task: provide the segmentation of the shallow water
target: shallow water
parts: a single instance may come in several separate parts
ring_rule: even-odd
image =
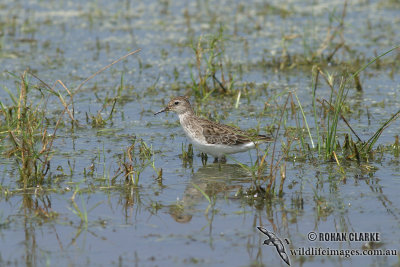
[[[362,166],[350,161],[342,161],[345,174],[341,173],[337,164],[318,157],[301,157],[299,141],[295,141],[286,161],[286,178],[282,197],[258,198],[244,193],[253,183],[252,174],[237,163],[251,166],[257,158],[257,151],[233,155],[224,166],[212,164],[212,158],[205,167],[195,149],[193,163],[185,163],[179,156],[188,144],[174,114],[152,115],[173,96],[189,93],[200,114],[245,128],[257,128],[264,134],[268,125],[277,125],[288,91],[296,92],[310,119],[307,123],[314,129],[312,110],[312,76],[310,67],[300,65],[282,69],[273,61],[281,58],[284,50],[295,59],[317,49],[326,37],[330,23],[336,26],[343,8],[343,1],[335,1],[252,1],[244,4],[239,1],[149,1],[145,3],[125,1],[6,1],[0,3],[0,56],[1,86],[9,88],[15,95],[19,81],[6,72],[19,75],[27,68],[51,86],[59,79],[73,92],[85,78],[130,51],[141,48],[141,52],[126,59],[98,75],[74,95],[75,115],[80,125],[71,130],[67,115],[66,126],[57,131],[50,171],[52,179],[41,187],[24,192],[16,182],[19,177],[18,166],[12,158],[2,157],[0,161],[2,190],[0,205],[0,262],[2,266],[115,266],[226,266],[286,266],[274,248],[262,244],[266,237],[255,228],[262,225],[283,239],[287,250],[314,247],[361,251],[366,242],[335,242],[311,241],[307,239],[308,232],[379,233],[381,237],[378,249],[398,249],[400,216],[400,204],[397,192],[400,185],[399,158],[390,152],[380,153]],[[390,1],[350,1],[347,5],[343,35],[348,52],[341,48],[327,68],[333,74],[339,65],[360,59],[363,63],[398,44],[399,5]],[[373,65],[360,75],[364,92],[349,91],[347,103],[351,110],[346,115],[352,126],[363,140],[367,140],[381,124],[399,109],[398,50],[384,57],[394,61],[378,69]],[[237,94],[222,96],[215,94],[202,103],[190,89],[192,72],[196,78],[195,56],[189,44],[196,43],[200,35],[215,35],[220,25],[224,26],[223,60],[226,65],[226,77],[230,73],[235,80],[234,90],[243,90],[238,110],[234,108]],[[126,184],[122,175],[111,181],[118,169],[118,157],[136,138],[137,147],[141,138],[152,148],[154,155],[140,174],[139,187]],[[399,265],[399,256],[290,256],[291,266],[348,266],[353,265],[390,266]],[[93,127],[87,116],[94,115],[102,108],[104,99],[116,96],[122,77],[124,86],[111,120],[102,127]],[[382,135],[377,144],[386,145],[393,144],[400,125],[395,121]],[[63,108],[56,97],[51,97],[47,106],[48,117],[56,121]],[[330,90],[321,77],[316,97],[329,99]],[[278,136],[276,162],[282,154],[281,143],[287,142],[283,125]],[[285,127],[296,127],[296,122],[289,112],[283,123]],[[340,143],[349,129],[340,122],[338,132]],[[0,96],[2,102],[11,105],[7,92],[2,90]],[[162,168],[162,180],[157,179],[157,172],[150,166],[153,161],[156,169]],[[81,220],[74,205],[87,214],[87,220]],[[10,147],[3,138],[0,150],[4,154]],[[106,118],[111,111],[111,104],[100,113]],[[31,102],[39,101],[41,94],[33,92]],[[65,90],[58,84],[57,89],[68,99]],[[272,145],[262,145],[260,155],[267,146],[272,152]],[[293,36],[291,40],[283,41],[284,36]],[[40,84],[31,76],[31,84]],[[270,151],[266,162],[272,162]]]

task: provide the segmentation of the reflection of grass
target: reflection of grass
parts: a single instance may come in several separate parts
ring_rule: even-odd
[[[81,190],[78,182],[78,184],[75,185],[75,189],[71,199],[72,208],[69,208],[72,212],[80,218],[81,222],[81,224],[85,226],[85,229],[88,225],[88,213],[94,209],[102,203],[103,202],[99,202],[92,207],[88,210],[87,209],[84,200],[83,196],[81,194]],[[81,199],[81,208],[76,204],[75,199],[77,194],[79,194]]]
[[[349,202],[352,206],[342,205],[336,205],[332,199],[337,191],[346,194],[356,184],[361,197],[364,196],[363,185],[371,185],[372,197],[377,196],[380,201],[388,203],[390,198],[386,199],[382,191],[386,190],[377,182],[375,184],[374,179],[362,180],[349,175],[347,184],[332,191],[328,185],[330,182],[325,179],[318,184],[324,188],[319,188],[314,195],[310,195],[310,185],[303,182],[305,177],[310,179],[312,184],[318,179],[312,176],[324,176],[326,172],[326,166],[318,166],[319,162],[334,159],[340,167],[349,172],[349,160],[365,161],[363,156],[376,155],[376,147],[381,140],[380,137],[386,126],[393,127],[394,125],[390,125],[397,117],[389,114],[386,122],[378,122],[380,126],[376,127],[377,122],[372,120],[372,129],[381,128],[374,134],[373,133],[362,141],[366,141],[364,144],[357,140],[352,133],[343,135],[341,131],[342,117],[352,116],[350,122],[357,114],[365,114],[363,110],[348,104],[348,98],[345,97],[347,87],[332,83],[324,87],[329,89],[332,86],[336,93],[331,91],[332,99],[329,99],[329,91],[326,101],[319,101],[318,82],[315,83],[315,90],[310,91],[310,98],[306,100],[312,100],[313,104],[307,106],[307,102],[301,103],[304,98],[305,92],[298,92],[298,99],[296,94],[292,92],[295,116],[291,117],[290,104],[283,109],[282,122],[279,122],[279,119],[260,118],[260,125],[265,127],[265,121],[274,121],[267,132],[275,131],[278,126],[285,130],[280,131],[276,142],[277,152],[272,156],[272,145],[269,147],[269,151],[264,150],[264,145],[257,152],[257,159],[253,158],[250,166],[246,166],[254,174],[254,183],[248,181],[226,181],[226,184],[233,182],[245,186],[252,186],[253,191],[247,190],[247,194],[238,199],[229,194],[226,201],[219,199],[218,207],[221,207],[222,214],[217,214],[216,222],[227,219],[234,223],[241,220],[246,223],[251,220],[253,224],[267,220],[275,227],[283,227],[284,232],[289,234],[293,227],[300,226],[305,219],[309,221],[314,217],[321,218],[326,223],[333,223],[335,227],[345,222],[354,224],[359,218],[356,213],[364,211],[358,207],[356,199],[350,197]],[[335,39],[330,39],[335,29],[335,25],[331,29],[324,29],[319,16],[311,22],[318,26],[315,27],[316,31],[325,32],[327,42],[323,43],[314,40],[318,39],[318,36],[304,36],[297,30],[305,20],[313,20],[305,17],[308,15],[307,12],[313,12],[312,10],[296,11],[293,14],[302,23],[294,26],[288,25],[290,23],[289,18],[284,23],[287,27],[272,27],[270,30],[268,25],[275,26],[270,24],[271,19],[279,21],[275,16],[288,16],[268,4],[262,3],[269,11],[265,11],[263,8],[255,9],[248,3],[241,4],[244,11],[234,18],[233,16],[226,16],[229,12],[229,6],[215,21],[222,21],[238,19],[236,29],[232,29],[231,24],[228,24],[228,30],[223,33],[226,34],[235,30],[234,36],[243,39],[248,44],[249,57],[240,55],[234,66],[227,64],[227,54],[224,54],[224,47],[231,47],[231,42],[226,42],[216,34],[215,41],[204,37],[201,40],[200,48],[197,42],[195,42],[193,49],[200,49],[191,53],[194,62],[194,54],[197,52],[199,56],[201,52],[201,73],[196,68],[197,66],[195,62],[192,68],[194,81],[188,80],[194,88],[192,94],[199,98],[216,97],[227,103],[234,103],[233,98],[236,98],[236,107],[246,110],[241,113],[238,110],[230,118],[231,121],[242,115],[252,117],[252,114],[249,114],[248,106],[261,104],[255,108],[257,111],[262,108],[265,95],[274,94],[274,90],[279,89],[281,84],[288,83],[289,88],[297,87],[297,84],[303,89],[304,82],[311,75],[310,69],[318,65],[322,69],[329,81],[334,72],[340,73],[344,68],[357,69],[359,64],[357,60],[365,58],[362,51],[373,50],[378,46],[383,47],[383,43],[390,42],[393,38],[388,38],[388,42],[381,39],[384,36],[383,28],[376,28],[374,21],[377,18],[375,14],[372,20],[365,18],[366,22],[372,24],[367,26],[378,29],[361,33],[367,35],[372,32],[373,38],[380,38],[376,43],[368,43],[364,46],[365,39],[352,41],[358,45],[355,47],[358,51],[354,51],[347,42],[343,44],[339,34],[350,35],[343,28],[338,28]],[[82,148],[90,137],[91,143],[87,145],[92,146],[97,140],[100,140],[98,144],[107,143],[106,149],[109,154],[121,153],[121,158],[111,156],[106,159],[104,156],[99,164],[104,161],[104,163],[110,164],[108,170],[111,172],[111,177],[116,169],[123,165],[123,173],[118,177],[118,180],[125,181],[124,175],[128,176],[128,183],[121,182],[119,185],[117,180],[117,185],[110,184],[102,187],[96,175],[84,177],[87,184],[89,193],[82,187],[76,196],[76,203],[69,202],[68,206],[73,209],[74,213],[66,211],[72,215],[72,221],[82,221],[82,225],[88,224],[89,219],[91,221],[89,226],[93,225],[92,214],[88,210],[94,203],[90,204],[89,200],[94,198],[108,198],[109,204],[104,203],[104,213],[112,213],[112,220],[117,220],[117,222],[103,226],[106,229],[99,229],[100,227],[87,227],[100,233],[103,232],[106,234],[115,228],[117,231],[125,231],[123,228],[129,227],[129,231],[140,231],[145,225],[147,228],[157,228],[162,220],[171,225],[171,222],[165,221],[165,212],[160,212],[157,215],[147,219],[147,211],[150,202],[156,211],[159,203],[155,201],[160,200],[161,202],[173,201],[181,188],[182,189],[182,183],[185,183],[187,179],[191,179],[192,171],[182,169],[181,162],[191,162],[193,158],[193,151],[187,146],[182,148],[182,161],[173,157],[180,152],[180,144],[174,147],[171,144],[168,144],[169,149],[174,148],[174,153],[166,152],[167,157],[158,159],[163,164],[165,179],[168,187],[159,191],[156,182],[147,176],[150,166],[143,172],[142,167],[149,163],[154,167],[154,157],[141,156],[145,160],[141,162],[139,153],[139,139],[136,140],[136,146],[133,153],[122,146],[127,139],[123,135],[95,136],[96,129],[92,130],[91,127],[114,128],[129,124],[132,128],[123,129],[124,134],[141,133],[147,130],[154,131],[158,129],[156,125],[148,126],[145,121],[154,122],[144,111],[140,123],[125,123],[134,116],[127,116],[120,121],[115,114],[113,120],[111,121],[115,103],[118,111],[120,101],[129,101],[133,108],[125,111],[126,113],[137,110],[140,111],[140,107],[133,107],[142,104],[145,107],[151,108],[153,96],[158,94],[161,99],[167,94],[173,94],[174,92],[182,92],[181,83],[174,87],[168,85],[168,74],[172,67],[164,66],[158,69],[158,64],[154,62],[159,55],[154,49],[158,50],[157,46],[157,38],[146,50],[146,54],[143,59],[144,66],[150,61],[154,66],[144,67],[140,71],[143,71],[140,83],[137,83],[137,88],[133,94],[141,94],[145,98],[141,101],[133,97],[120,99],[126,91],[123,76],[121,76],[121,81],[116,81],[116,91],[110,93],[109,99],[102,98],[99,105],[101,109],[98,113],[95,109],[90,115],[87,123],[82,119],[82,127],[75,127],[74,132],[63,131],[57,146],[61,149],[62,156],[57,156],[58,160],[65,163],[69,159],[73,158],[73,165],[68,172],[66,164],[63,164],[65,172],[72,175],[66,178],[73,181],[81,179],[83,167],[89,165],[85,158],[90,153],[91,158],[96,151],[92,152],[92,147]],[[2,155],[7,155],[5,151],[17,148],[11,143],[11,137],[8,131],[7,121],[2,119],[9,115],[0,111],[0,147]],[[25,144],[33,147],[29,155],[38,156],[36,162],[39,168],[46,156],[44,153],[39,155],[42,146],[42,130],[40,125],[32,139],[27,138]],[[162,149],[163,144],[170,143],[172,138],[168,138],[170,133],[174,134],[175,129],[168,129],[170,131],[159,133],[146,133],[147,147],[150,147],[149,139],[153,138],[153,150]],[[128,33],[125,29],[136,24],[136,18],[132,18],[133,16],[140,16],[140,13],[132,12],[132,7],[114,15],[127,20],[129,24],[122,28],[117,26],[116,28],[119,29],[114,39],[118,39],[118,34]],[[275,47],[268,47],[263,39],[275,39],[277,34],[275,32],[283,31],[278,38],[282,43],[276,55],[276,61],[268,59],[268,55],[263,63],[263,51],[276,50]],[[64,243],[65,238],[69,236],[66,233],[70,220],[63,215],[53,222],[42,221],[46,224],[45,227],[36,224],[36,227],[40,231],[40,228],[47,228],[62,223],[63,232],[59,240]],[[178,54],[174,47],[167,43],[167,48],[160,48],[160,50],[168,51],[168,60],[180,61],[183,55],[183,63],[187,58],[184,58],[188,50],[180,48]],[[237,86],[238,81],[228,77],[229,73],[233,69],[243,71],[245,79],[253,79],[250,83],[258,84],[252,87],[248,85]],[[103,51],[97,51],[103,58],[116,51],[114,49],[121,48],[121,45],[113,45],[109,37],[108,40],[99,39],[98,44],[110,46]],[[0,42],[7,42],[13,36],[17,39],[24,36],[18,34],[18,25],[4,28],[5,36],[0,37]],[[146,81],[153,79],[153,75],[161,76],[161,82],[156,84],[151,94],[142,91],[142,85],[146,85]],[[50,197],[55,207],[62,205],[63,198],[71,193],[63,193],[62,190],[53,191]],[[28,94],[28,112],[36,113],[37,116],[41,116],[40,111],[30,96],[36,89],[31,87],[30,93]],[[97,23],[96,20],[107,17],[108,11],[106,10],[101,11],[105,13],[99,15],[97,12],[98,6],[91,15],[94,14],[90,31],[96,31]],[[49,56],[41,55],[41,44],[43,40],[38,40],[38,45],[31,45],[30,53],[37,53],[39,58],[51,58],[52,53],[49,53]],[[391,60],[382,59],[381,68],[390,68],[392,62],[394,67],[391,70],[397,70],[400,61],[395,61],[393,56]],[[391,146],[387,148],[397,157],[399,157],[399,141],[392,139]],[[31,245],[38,241],[36,253],[31,250],[40,262],[42,250],[39,235],[37,240],[31,239]],[[204,211],[193,210],[195,219],[187,229],[193,229],[193,225],[200,225],[202,217],[197,215]],[[266,114],[278,113],[276,117],[279,117],[280,108],[276,108],[281,98],[270,101],[272,112]],[[10,204],[17,202],[20,195],[8,196],[2,188],[2,197],[5,203],[11,196]],[[81,247],[86,250],[86,242],[77,243],[65,248],[64,252],[68,254],[72,251],[71,248]],[[299,47],[302,51],[301,42],[316,42],[316,47],[305,43],[304,52],[291,52],[293,47]],[[49,162],[51,161],[52,167],[44,179],[45,183],[50,177],[49,172],[55,170],[54,162],[57,162],[52,158],[52,152],[49,150]],[[384,153],[382,166],[397,164],[399,159],[395,158],[393,163]],[[254,238],[251,235],[248,239],[248,248],[257,253],[257,244],[253,243]],[[205,189],[201,193],[207,201],[204,208],[212,201],[212,194]],[[16,222],[12,229],[19,229],[21,216],[12,215],[9,218]],[[206,28],[199,28],[195,17],[191,17],[193,29],[196,29],[196,35],[200,30],[206,32]],[[168,25],[172,16],[159,16],[159,24]],[[162,232],[159,239],[171,243],[171,236],[167,232]],[[3,227],[9,228],[11,224],[5,220],[5,217],[0,218],[0,229],[3,230]],[[11,104],[2,99],[5,109],[9,114],[12,106],[18,106],[10,102]],[[366,77],[365,84],[377,78],[375,70],[369,71],[373,78]],[[53,129],[55,121],[51,119],[43,124],[48,129]],[[16,51],[23,51],[26,47],[29,51],[29,44],[20,44],[16,46]],[[264,206],[261,206],[249,204],[251,200],[257,199],[257,195]],[[211,11],[218,13],[219,8],[218,3],[209,4]],[[232,210],[241,207],[242,216],[232,216]],[[15,151],[11,158],[19,160],[19,166],[25,166],[17,156],[22,152]],[[157,229],[144,238],[157,239]],[[232,240],[234,244],[243,236],[242,230],[237,231],[238,236]],[[125,76],[125,83],[131,83],[131,75],[134,70],[130,70],[130,74]],[[259,84],[261,82],[268,83],[270,86],[264,90],[260,89]],[[23,134],[13,130],[18,141],[22,141]],[[368,95],[377,93],[373,91],[365,91],[364,95],[360,93],[360,99]],[[60,128],[69,123],[70,120],[63,118],[60,123]],[[180,37],[179,40],[185,39],[185,33],[179,33],[170,36]],[[159,30],[157,24],[149,22],[155,33]],[[185,69],[175,80],[185,79]],[[63,147],[72,144],[77,147],[72,150],[69,146],[64,153]],[[209,19],[205,15],[199,22],[206,24]],[[195,171],[202,164],[196,161],[193,163]],[[140,205],[139,193],[144,194],[143,201],[145,203]],[[75,77],[84,73],[78,70],[73,70]],[[125,222],[120,208],[126,208]],[[36,174],[34,165],[28,164],[33,174]],[[355,6],[356,9],[369,7],[368,3],[360,6]],[[47,140],[52,140],[52,131],[48,131]],[[13,117],[18,113],[18,107],[16,109],[11,109]],[[8,172],[3,174],[3,182],[10,176]],[[8,48],[4,44],[2,52],[8,54]],[[65,50],[66,57],[77,55],[73,53],[71,55],[68,50]],[[323,222],[315,222],[314,228],[320,227]],[[168,12],[174,12],[174,6],[168,6]],[[259,32],[250,30],[251,27],[259,27]],[[16,104],[19,102],[19,94],[15,93]],[[134,217],[131,222],[128,218],[128,214],[133,214]],[[346,27],[358,27],[358,24],[349,24]],[[43,194],[41,190],[35,193],[34,201],[37,195]],[[105,240],[98,240],[99,243],[107,243],[108,237]],[[136,38],[128,39],[129,40],[138,38],[137,40],[140,41],[141,36],[136,34]],[[373,85],[365,86],[364,89],[370,90]],[[18,15],[15,20],[23,18],[24,11],[21,16]],[[82,49],[88,48],[88,39]],[[218,80],[229,93],[226,93],[217,80]],[[385,177],[384,171],[376,175]],[[79,99],[80,105],[88,103]],[[29,123],[39,125],[39,123],[33,120]],[[358,169],[358,164],[352,164],[354,169]],[[370,203],[374,207],[376,201],[370,200]],[[235,46],[241,39],[234,39]],[[292,118],[296,119],[285,125],[285,123]],[[346,214],[351,214],[343,221],[342,219]],[[344,91],[341,97],[339,91],[343,88]],[[211,110],[205,104],[203,115],[206,109]],[[88,239],[91,242],[97,239],[92,237]],[[170,27],[162,26],[166,32]],[[90,91],[85,92],[86,97],[91,94]],[[121,199],[118,204],[115,203],[119,196]],[[120,261],[128,259],[122,255]],[[113,23],[119,24],[118,20],[113,19]],[[323,84],[322,75],[317,72]],[[52,190],[54,189],[54,179],[52,179]],[[68,258],[74,263],[74,256]],[[60,76],[63,69],[61,67],[58,73]],[[175,22],[168,26],[176,27]],[[36,23],[30,19],[25,20],[30,23],[31,22]],[[64,46],[61,44],[59,49],[62,51]],[[353,82],[351,79],[347,79],[349,84]],[[338,214],[344,214],[339,220]],[[146,225],[136,223],[144,221]],[[78,109],[76,114],[83,114]],[[391,207],[384,207],[389,212]],[[63,62],[69,65],[70,60]],[[169,1],[161,1],[162,5]],[[118,101],[110,97],[118,97]],[[91,193],[96,192],[96,195],[90,196]],[[208,13],[200,12],[201,16]],[[49,46],[48,49],[53,49],[53,45]],[[346,112],[349,108],[353,113]],[[323,16],[333,16],[325,13]],[[377,74],[382,76],[387,75],[382,73]],[[146,146],[143,146],[143,151],[146,151]],[[49,118],[48,112],[44,117]],[[47,23],[51,23],[51,16]],[[236,89],[243,89],[242,93]],[[361,119],[357,123],[366,121]],[[97,171],[101,172],[101,165]],[[301,261],[310,261],[304,258]],[[213,5],[217,5],[213,11]],[[252,16],[256,10],[256,16]],[[31,12],[29,16],[36,14]],[[257,44],[251,44],[255,40]],[[90,51],[87,51],[90,59]],[[379,82],[385,79],[379,78]],[[224,112],[229,114],[231,110]],[[81,128],[89,128],[87,131]],[[2,222],[7,223],[4,227]],[[70,67],[66,66],[68,72]],[[147,58],[148,55],[151,55],[151,58]],[[353,89],[350,89],[349,96]],[[134,208],[138,207],[135,213]],[[86,12],[84,7],[82,12]],[[75,166],[79,170],[75,171]],[[303,172],[298,170],[308,170]],[[215,236],[215,226],[213,236]],[[224,43],[221,45],[221,39]],[[331,63],[332,66],[326,66]],[[239,100],[242,102],[239,106]],[[329,121],[329,127],[326,122]],[[29,134],[25,132],[26,137]],[[68,182],[60,184],[69,184]],[[24,194],[30,194],[22,191]],[[331,164],[329,161],[326,165]],[[351,10],[351,12],[359,10]],[[100,32],[99,36],[103,36]],[[242,154],[245,158],[246,154]],[[293,3],[294,6],[298,3]],[[47,41],[50,44],[52,41]],[[40,69],[40,66],[35,66]],[[33,193],[33,190],[28,191]],[[385,26],[380,24],[378,26]],[[308,169],[315,169],[310,171]],[[220,238],[227,238],[222,236]]]

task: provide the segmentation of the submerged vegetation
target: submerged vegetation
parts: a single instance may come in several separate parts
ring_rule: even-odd
[[[358,231],[359,221],[363,220],[362,229],[383,232],[386,241],[378,244],[389,247],[396,243],[400,214],[394,190],[400,164],[398,86],[400,54],[394,39],[398,30],[390,24],[368,18],[360,25],[353,19],[359,10],[373,4],[344,2],[331,8],[324,8],[325,3],[236,3],[222,6],[217,2],[188,2],[186,6],[175,6],[179,1],[157,1],[151,5],[134,5],[127,1],[117,8],[110,1],[110,9],[97,2],[63,13],[39,13],[33,5],[26,13],[13,11],[0,17],[0,61],[11,67],[16,60],[24,62],[4,73],[0,95],[0,148],[2,172],[0,187],[0,233],[6,242],[15,232],[27,266],[50,265],[60,257],[72,264],[83,265],[87,259],[75,262],[76,255],[101,253],[118,243],[121,249],[110,262],[94,262],[100,265],[130,265],[142,263],[180,265],[195,264],[214,265],[222,260],[207,257],[226,242],[225,250],[247,260],[232,265],[262,265],[266,251],[253,228],[259,225],[269,225],[278,235],[290,239],[290,248],[308,244],[304,237],[307,231],[322,229],[341,232]],[[175,116],[153,118],[153,113],[171,97],[188,94],[198,115],[257,133],[273,135],[275,142],[256,146],[256,150],[228,157],[228,164],[213,164],[184,138]],[[182,245],[200,254],[187,258],[168,258]],[[130,53],[109,64],[111,58],[130,50],[132,46],[143,47],[141,53],[129,58],[139,50]],[[9,265],[20,260],[0,253],[0,265]],[[95,36],[94,41],[78,41],[75,36]],[[168,254],[152,254],[160,243]],[[379,4],[378,8],[399,8],[395,3]],[[328,260],[315,257],[309,262],[318,265]],[[268,255],[268,265],[277,265],[280,261]],[[69,42],[52,42],[60,34]],[[42,248],[43,240],[54,239],[50,246]],[[379,221],[365,220],[365,216],[385,218]],[[295,257],[292,262],[303,262],[309,259]],[[55,31],[53,36],[46,36],[46,28]],[[22,61],[21,51],[30,50]],[[69,35],[70,28],[80,34]],[[379,25],[379,34],[372,30]],[[389,87],[390,93],[380,96]],[[233,264],[228,259],[222,265]]]
[[[373,58],[370,62],[360,67],[361,61],[346,45],[346,41],[343,36],[347,11],[347,2],[345,2],[340,17],[334,13],[330,14],[326,39],[319,45],[304,42],[304,53],[303,57],[288,54],[288,45],[297,35],[285,35],[282,40],[280,57],[254,67],[262,67],[275,68],[281,71],[298,68],[311,70],[312,87],[311,109],[303,106],[296,90],[285,90],[267,98],[273,101],[284,99],[284,104],[275,105],[278,114],[270,125],[259,125],[257,131],[264,126],[270,133],[275,132],[275,143],[264,150],[257,146],[257,159],[248,166],[232,158],[235,162],[252,175],[253,183],[244,192],[249,195],[268,199],[273,196],[283,197],[286,174],[286,162],[295,159],[315,159],[336,162],[343,174],[343,160],[355,161],[359,164],[367,163],[380,148],[374,146],[384,130],[400,116],[400,110],[385,121],[379,129],[366,141],[361,140],[357,132],[346,117],[352,113],[347,100],[350,89],[363,91],[359,76],[361,72],[374,63],[382,69],[382,57],[398,48],[393,48],[382,54]],[[24,189],[51,184],[56,174],[51,169],[51,160],[54,153],[53,144],[57,137],[57,130],[71,124],[70,131],[74,132],[85,126],[76,121],[73,95],[81,90],[82,85],[106,69],[138,51],[128,54],[101,69],[83,82],[72,92],[60,81],[56,82],[66,91],[65,96],[48,85],[35,75],[25,72],[19,77],[12,75],[20,80],[16,91],[3,86],[9,97],[8,101],[0,101],[2,122],[0,126],[3,154],[16,161],[19,172],[18,186]],[[225,48],[231,37],[221,24],[215,34],[201,36],[189,45],[194,54],[194,64],[190,63],[192,83],[186,85],[195,99],[204,105],[219,98],[230,99],[236,109],[243,98],[250,102],[253,97],[262,94],[257,88],[248,83],[241,84],[235,78],[234,73],[241,70],[241,65],[235,65],[226,54]],[[103,166],[103,178],[110,181],[109,186],[115,185],[116,179],[122,175],[127,183],[138,187],[140,174],[150,165],[155,171],[158,178],[162,179],[162,169],[155,168],[154,151],[143,139],[134,137],[132,142],[122,154],[117,156],[115,173]],[[96,98],[103,104],[94,116],[85,112],[87,125],[101,129],[111,126],[118,102],[122,102],[122,92],[124,88],[124,75],[122,74],[114,97],[107,96],[103,99],[96,94]],[[182,143],[181,157],[183,166],[193,168],[194,150],[190,143],[186,149]],[[47,108],[52,97],[57,98],[62,108],[57,117],[51,114]],[[352,64],[335,59],[336,54],[343,48],[350,57],[358,59]],[[321,77],[331,92],[328,99],[318,97],[318,88],[321,84]],[[351,132],[338,135],[338,128],[342,120]],[[96,168],[94,163],[83,171],[84,176],[93,176]],[[336,64],[335,73],[328,72],[328,64]],[[207,165],[207,155],[201,154],[202,165]],[[37,80],[40,84],[34,85],[30,78]],[[286,141],[279,138],[283,130]],[[290,123],[289,112],[296,125]],[[198,112],[203,112],[201,106],[197,106]],[[63,171],[63,167],[59,166],[55,169]],[[275,182],[279,173],[280,182]],[[397,138],[393,147],[396,151]],[[148,90],[155,90],[153,85]],[[70,99],[67,104],[66,95]]]

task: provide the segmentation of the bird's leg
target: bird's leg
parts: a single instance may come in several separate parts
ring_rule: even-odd
[[[221,157],[216,157],[214,158],[214,162],[212,163],[226,163],[226,161],[227,161],[225,156],[219,156]]]
[[[207,160],[208,158],[207,154],[203,153],[201,153],[201,158],[203,166],[205,166],[207,164]]]

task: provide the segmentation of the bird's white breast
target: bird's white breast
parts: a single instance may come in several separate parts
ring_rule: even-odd
[[[202,133],[202,129],[200,125],[196,125],[192,122],[188,120],[188,115],[184,114],[180,114],[179,117],[181,125],[186,135],[192,144],[198,149],[202,152],[209,154],[215,157],[220,157],[224,155],[229,154],[237,153],[246,151],[255,147],[254,142],[250,142],[245,144],[235,145],[230,146],[221,144],[211,144],[207,143],[205,138]]]

